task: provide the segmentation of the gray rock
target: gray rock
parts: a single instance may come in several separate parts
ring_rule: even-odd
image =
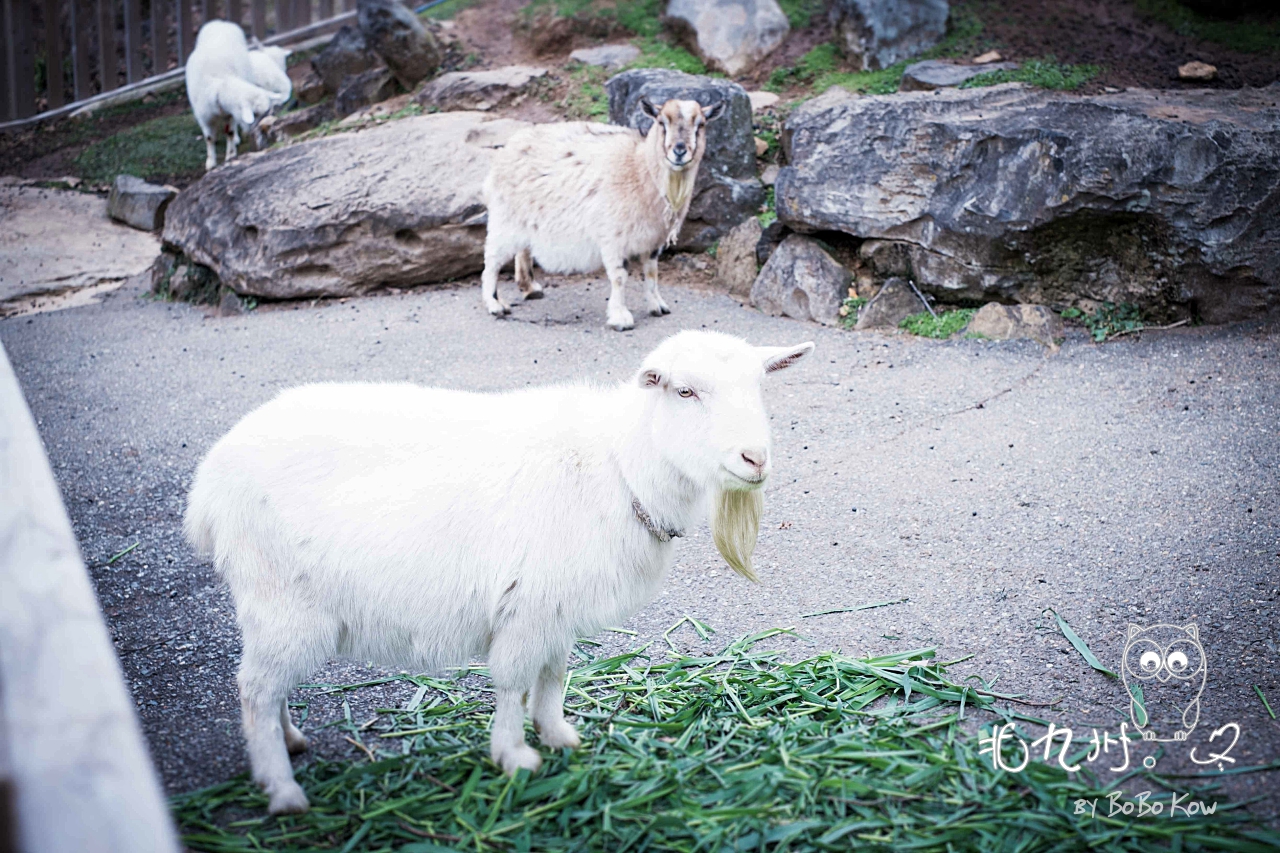
[[[482,112],[452,112],[400,119],[356,133],[341,133],[235,159],[208,174],[177,197],[166,216],[165,243],[195,261],[213,268],[222,282],[243,296],[272,299],[357,295],[384,286],[403,286],[446,281],[479,272],[483,266],[485,211],[480,193],[493,148],[527,123],[488,119]]]
[[[783,223],[776,220],[764,228],[756,247],[757,267],[763,267],[783,240],[792,233]]]
[[[878,293],[860,310],[855,328],[861,330],[876,328],[897,328],[900,322],[907,317],[928,309],[903,278],[889,278],[881,287]]]
[[[520,98],[534,81],[545,77],[547,69],[528,66],[510,66],[493,70],[485,71],[451,72],[441,75],[425,84],[416,96],[417,102],[425,107],[433,106],[441,110],[488,110],[494,107],[510,103]]]
[[[955,87],[978,75],[1004,70],[1015,70],[1020,66],[1013,62],[996,62],[980,65],[965,65],[943,60],[927,60],[909,65],[904,71],[900,86],[900,91],[924,91],[947,87]]]
[[[716,254],[716,285],[734,296],[748,297],[757,276],[756,248],[764,231],[755,216],[746,219],[719,241]]]
[[[837,43],[857,70],[874,70],[886,68],[900,61],[917,55],[938,43],[945,33],[949,12],[947,0],[834,0],[828,15],[837,32]]]
[[[794,233],[785,239],[774,252],[752,286],[750,294],[751,303],[767,314],[787,316],[799,320],[811,320],[827,325],[837,325],[840,321],[839,309],[846,296],[851,276],[850,272],[833,259],[815,240]]]
[[[583,48],[572,51],[570,55],[570,60],[593,66],[603,67],[607,69],[621,68],[639,57],[641,52],[638,48],[630,44],[609,44],[590,48]]]
[[[310,105],[318,103],[329,93],[321,76],[312,66],[300,75],[290,75],[294,82],[294,93],[298,101],[303,104]]]
[[[780,96],[775,93],[761,90],[747,92],[753,112],[760,112],[777,104],[780,100]]]
[[[260,127],[264,127],[268,138],[272,142],[279,142],[294,138],[327,122],[337,118],[334,101],[326,101],[295,111],[273,116],[269,116],[260,123]]]
[[[791,111],[778,138],[785,157],[790,160],[791,134],[789,128],[799,126],[821,125],[825,120],[825,116],[836,108],[860,97],[857,93],[853,93],[839,86],[831,86],[821,95],[801,103]]]
[[[385,65],[381,59],[368,45],[361,31],[353,27],[344,25],[329,42],[311,61],[312,67],[321,80],[325,93],[336,94],[346,77],[356,75]]]
[[[795,231],[841,231],[859,238],[892,240],[904,244],[915,282],[944,301],[999,301],[1068,306],[1087,300],[1137,304],[1156,320],[1196,315],[1214,323],[1252,315],[1280,303],[1280,97],[1280,84],[1259,90],[1144,91],[1078,96],[1008,84],[971,90],[948,89],[851,100],[814,115],[797,111],[787,123],[789,166],[781,170],[775,189],[778,217]]]
[[[1063,337],[1063,325],[1060,317],[1049,308],[1041,305],[1008,305],[992,302],[985,305],[975,314],[966,330],[967,334],[976,334],[992,340],[1033,339],[1049,347],[1055,347]]]
[[[765,200],[765,192],[756,175],[756,161],[750,101],[743,87],[727,80],[686,74],[664,69],[635,69],[616,75],[606,83],[610,107],[609,116],[612,123],[636,128],[646,134],[653,123],[638,107],[640,97],[646,96],[657,105],[672,98],[693,99],[705,106],[723,100],[729,101],[726,113],[707,126],[707,153],[700,167],[689,212],[676,244],[680,249],[704,250],[748,216],[755,215]]]
[[[405,89],[411,89],[438,70],[443,58],[443,49],[434,34],[427,30],[413,12],[398,0],[357,0],[357,22],[368,46],[381,57]]]
[[[688,48],[702,59],[709,68],[735,76],[749,71],[782,43],[789,31],[789,21],[775,0],[670,0],[664,22]]]
[[[144,231],[157,231],[163,228],[165,212],[169,204],[178,193],[174,187],[151,184],[133,175],[117,175],[108,197],[107,212],[111,218]]]
[[[345,78],[334,100],[333,108],[335,116],[339,118],[349,115],[365,107],[393,96],[396,92],[396,78],[387,67],[379,67]]]

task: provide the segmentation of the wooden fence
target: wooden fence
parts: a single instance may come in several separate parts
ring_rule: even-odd
[[[239,22],[249,34],[274,44],[316,33],[320,24],[350,19],[356,0],[0,0],[0,123],[56,112],[125,87],[134,86],[181,69],[194,46],[196,33],[205,21],[220,18]]]

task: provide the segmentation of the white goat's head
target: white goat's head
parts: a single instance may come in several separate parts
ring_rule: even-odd
[[[718,549],[732,568],[754,581],[750,559],[755,543],[762,504],[760,490],[772,470],[771,433],[761,391],[765,374],[788,368],[815,348],[812,342],[786,347],[753,347],[740,338],[715,332],[683,331],[665,340],[645,360],[636,380],[640,386],[652,393],[649,411],[653,440],[665,460],[685,477],[712,493],[712,533]]]
[[[641,97],[640,102],[641,111],[654,120],[654,126],[649,130],[650,135],[659,134],[665,158],[665,165],[673,171],[679,172],[700,161],[705,151],[706,143],[706,124],[720,117],[726,110],[727,101],[721,101],[704,108],[697,101],[671,99],[659,108],[646,97]]]

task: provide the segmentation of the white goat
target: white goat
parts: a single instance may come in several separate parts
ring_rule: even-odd
[[[200,553],[209,554],[231,589],[244,642],[239,675],[243,728],[254,779],[266,789],[271,814],[304,811],[309,802],[292,775],[288,752],[305,749],[307,741],[289,719],[285,697],[295,685],[331,657],[343,656],[429,671],[487,656],[496,694],[490,756],[506,772],[540,767],[541,757],[523,739],[524,701],[544,746],[577,747],[580,738],[563,716],[562,699],[567,656],[574,641],[625,619],[654,597],[674,558],[672,541],[710,509],[713,538],[729,565],[749,578],[762,502],[760,490],[770,472],[771,437],[761,389],[763,375],[789,366],[812,350],[812,342],[790,347],[752,347],[738,337],[687,330],[667,339],[645,359],[635,379],[609,388],[575,383],[489,395],[400,384],[319,384],[289,390],[244,418],[210,450],[196,472],[185,517],[185,535]]]
[[[251,82],[282,99],[281,103],[287,102],[292,95],[292,81],[287,74],[287,59],[292,51],[278,46],[264,46],[256,42],[249,48],[249,55],[252,71]]]
[[[203,25],[198,34],[196,44],[185,66],[185,80],[189,101],[206,143],[206,171],[217,166],[215,138],[218,125],[226,119],[226,159],[234,158],[240,141],[240,131],[250,129],[277,104],[288,99],[254,84],[254,69],[244,34],[239,25],[227,21],[213,20]]]
[[[553,273],[593,272],[603,266],[611,283],[606,325],[618,331],[634,328],[634,317],[625,304],[626,260],[642,257],[648,311],[656,317],[670,312],[657,287],[657,260],[662,248],[674,241],[686,216],[706,144],[706,124],[724,113],[724,101],[705,108],[690,100],[670,100],[659,109],[646,99],[640,100],[642,110],[655,120],[646,137],[629,128],[582,122],[539,125],[514,134],[494,156],[484,186],[488,215],[482,295],[485,306],[495,317],[508,313],[511,308],[496,295],[499,270],[514,257],[516,282],[527,300],[542,297],[543,289],[532,279],[532,261]]]

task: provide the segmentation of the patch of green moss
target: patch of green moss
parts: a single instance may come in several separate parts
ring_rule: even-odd
[[[812,23],[815,17],[819,17],[823,13],[824,5],[823,0],[779,0],[779,5],[786,16],[791,28],[795,30],[806,28]]]
[[[1131,303],[1122,303],[1118,305],[1110,302],[1103,302],[1092,315],[1072,306],[1063,311],[1061,316],[1065,319],[1079,322],[1088,329],[1093,340],[1100,343],[1119,334],[1128,333],[1145,328],[1146,322],[1139,306]]]
[[[618,0],[611,2],[604,0],[534,0],[521,10],[521,14],[526,20],[550,13],[558,17],[583,19],[600,17],[611,18],[624,28],[638,36],[652,38],[661,32],[661,18],[664,6],[663,0]]]
[[[1099,74],[1101,70],[1099,66],[1059,64],[1051,57],[1043,60],[1030,60],[1022,64],[1020,68],[1013,70],[1002,70],[978,75],[962,83],[960,88],[976,88],[1012,82],[1021,82],[1047,89],[1062,90],[1072,90],[1078,88]]]
[[[766,189],[766,199],[761,211],[757,216],[757,218],[762,228],[766,228],[777,220],[776,209],[775,188],[771,186]]]
[[[450,20],[457,14],[465,9],[477,4],[480,0],[445,0],[445,2],[425,10],[418,15],[422,18],[433,20]]]
[[[154,182],[164,183],[179,178],[195,178],[203,173],[205,150],[199,127],[190,112],[177,115],[158,118],[119,132],[87,147],[76,159],[77,172],[86,180],[98,183],[111,183],[118,174],[129,174]]]
[[[641,55],[635,60],[628,64],[627,68],[666,68],[696,75],[706,74],[707,70],[703,62],[684,48],[669,44],[656,37],[635,39],[632,43],[641,50]]]
[[[844,329],[851,330],[855,328],[858,318],[860,309],[866,305],[869,300],[861,297],[849,297],[844,299],[839,310],[840,322]]]
[[[1179,34],[1213,42],[1234,50],[1253,53],[1270,52],[1280,52],[1280,18],[1267,21],[1245,19],[1231,20],[1207,18],[1173,0],[1134,0],[1133,6],[1141,14],[1164,24]]]
[[[607,121],[609,108],[608,98],[603,84],[609,75],[602,67],[580,65],[569,72],[570,87],[564,103],[565,114],[571,119],[578,120]]]
[[[927,311],[911,315],[901,321],[899,327],[914,335],[936,339],[948,338],[966,327],[976,312],[976,309],[956,309],[939,312],[936,316]]]

